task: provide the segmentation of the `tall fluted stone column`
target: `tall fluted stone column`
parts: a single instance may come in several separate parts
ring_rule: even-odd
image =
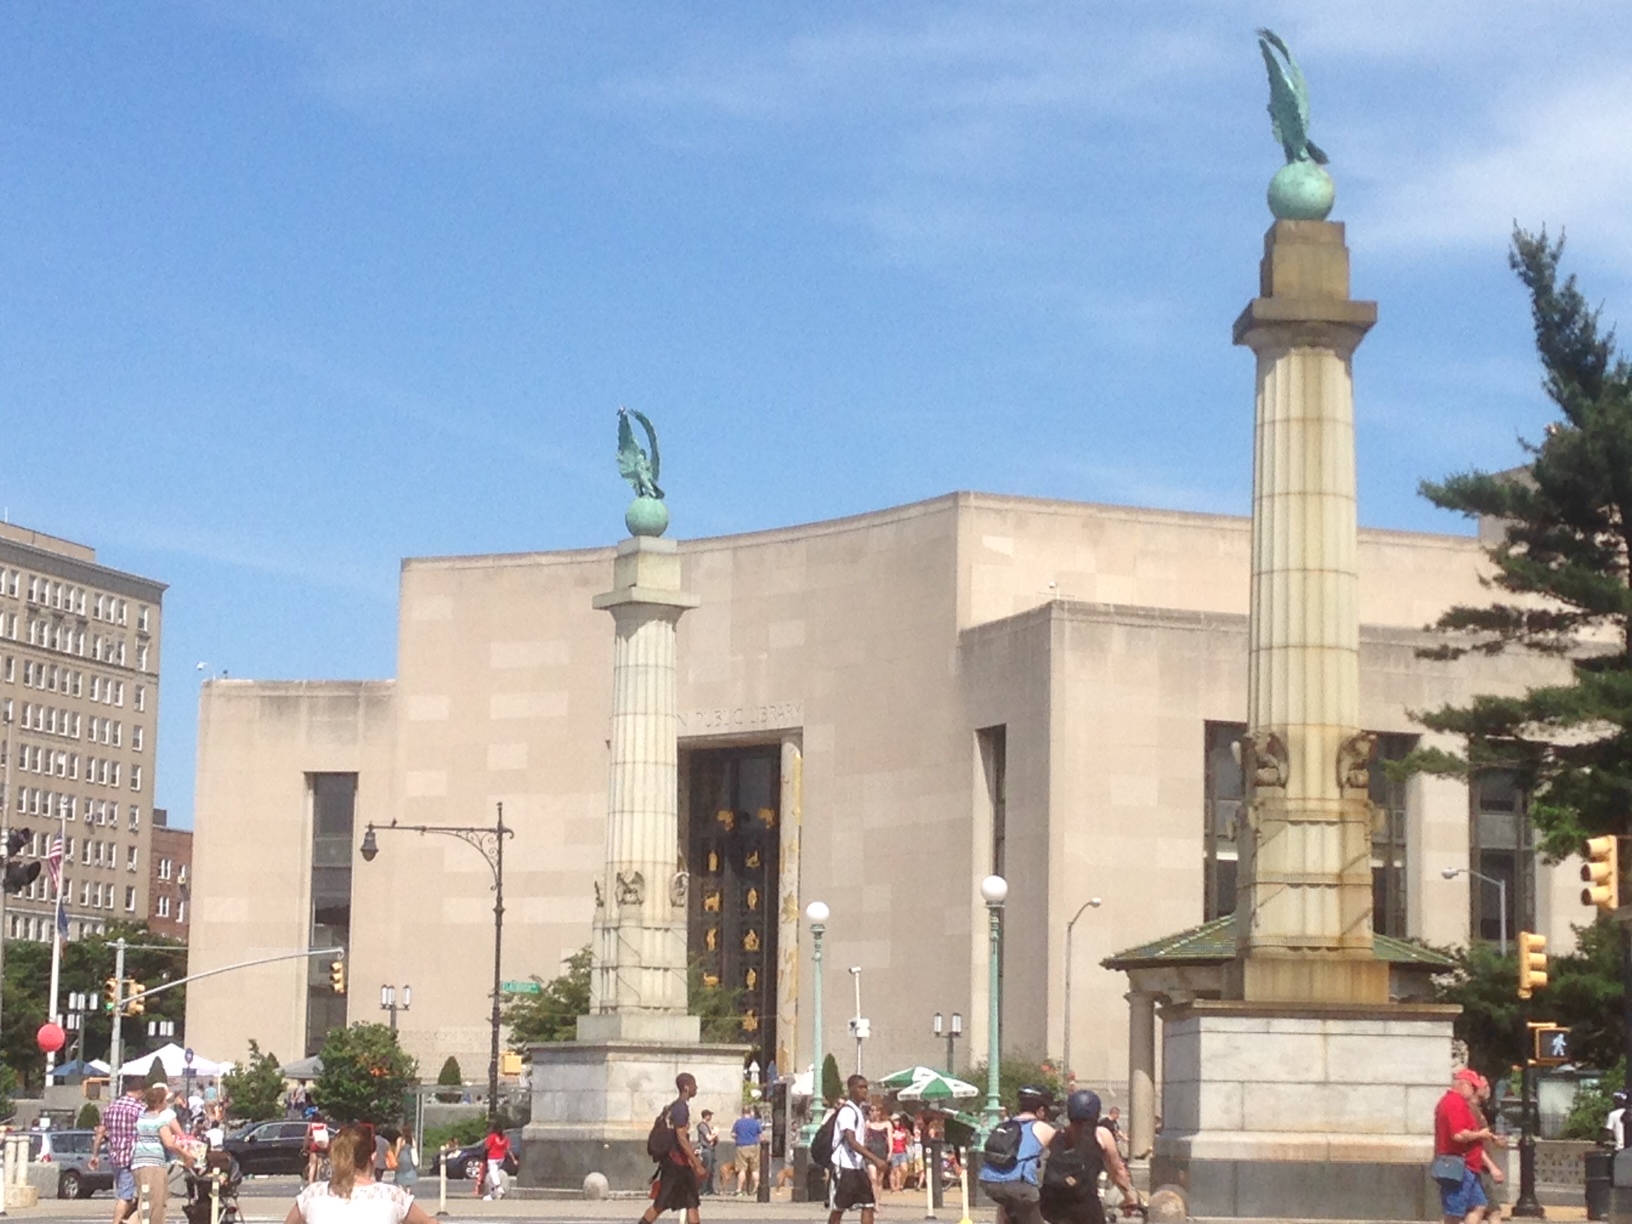
[[[1242,757],[1247,776],[1249,824],[1238,902],[1238,954],[1234,984],[1244,1000],[1348,1003],[1387,1002],[1387,966],[1375,961],[1371,920],[1369,762],[1373,744],[1359,727],[1359,635],[1352,355],[1376,317],[1375,303],[1351,300],[1347,249],[1341,223],[1278,219],[1267,234],[1260,292],[1235,323],[1234,342],[1251,347],[1257,360],[1250,614],[1249,730]]]
[[[700,1020],[687,1014],[685,884],[678,860],[676,630],[681,614],[699,604],[696,596],[681,589],[680,561],[674,541],[637,535],[620,543],[614,567],[614,590],[595,598],[594,607],[611,612],[615,622],[610,771],[605,869],[597,884],[592,961],[590,1014],[578,1021],[579,1041],[698,1041]]]

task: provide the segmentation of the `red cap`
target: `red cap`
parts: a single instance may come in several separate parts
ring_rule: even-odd
[[[1453,1082],[1463,1082],[1477,1088],[1483,1080],[1480,1074],[1469,1066],[1456,1069],[1452,1076]]]

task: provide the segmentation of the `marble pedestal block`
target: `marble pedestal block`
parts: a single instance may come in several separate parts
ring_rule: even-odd
[[[1191,1216],[1396,1220],[1439,1218],[1438,1193],[1426,1172],[1433,1153],[1433,1108],[1448,1087],[1452,1068],[1452,1022],[1459,1009],[1435,1005],[1299,1006],[1203,1000],[1164,1010],[1163,1126],[1152,1160],[1152,1186],[1173,1183],[1185,1189]]]
[[[689,1041],[601,1041],[581,1040],[532,1046],[532,1120],[523,1132],[522,1185],[578,1189],[591,1171],[605,1174],[613,1190],[644,1191],[654,1167],[645,1147],[654,1118],[676,1098],[675,1079],[682,1071],[692,1073],[700,1088],[691,1105],[693,1121],[705,1107],[729,1122],[741,1109],[745,1047]]]

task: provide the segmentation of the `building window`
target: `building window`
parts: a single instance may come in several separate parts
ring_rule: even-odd
[[[1234,913],[1237,901],[1239,849],[1238,838],[1244,819],[1244,773],[1239,757],[1238,741],[1248,732],[1245,723],[1207,722],[1205,726],[1204,769],[1204,919],[1209,921]]]
[[[1535,917],[1535,864],[1534,843],[1525,798],[1513,773],[1492,770],[1475,778],[1469,788],[1471,815],[1469,862],[1480,877],[1470,879],[1470,930],[1475,938],[1495,943],[1501,938],[1503,923],[1501,899],[1505,888],[1506,926],[1510,940],[1518,929],[1533,929]],[[1502,889],[1488,881],[1502,881]]]
[[[138,867],[139,856],[138,847],[135,845],[130,845],[127,849],[127,870],[134,872]]]
[[[179,899],[177,904],[176,921],[179,924],[185,924],[187,920],[186,916],[187,902],[185,899]]]
[[[134,791],[140,791],[142,788],[142,766],[138,764],[134,764],[131,768],[130,775],[130,789]]]
[[[136,907],[136,888],[133,886],[126,886],[125,891],[125,910],[134,914]]]
[[[168,918],[170,915],[170,898],[166,895],[162,895],[158,898],[157,907],[157,913],[160,918]]]
[[[172,877],[172,861],[168,858],[161,858],[159,865],[159,878],[164,881],[169,881]]]
[[[990,874],[1005,875],[1007,826],[1006,821],[1006,726],[1000,725],[979,730],[976,734],[986,793],[985,798],[990,817],[991,833]]]
[[[1417,737],[1411,735],[1383,734],[1378,736],[1370,772],[1370,798],[1373,808],[1372,853],[1373,887],[1373,930],[1379,933],[1399,938],[1408,937],[1407,887],[1408,873],[1407,831],[1409,826],[1408,784],[1388,778],[1385,762],[1402,760],[1416,747]]]
[[[310,947],[333,947],[348,951],[349,945],[357,774],[308,774],[313,834]],[[346,996],[334,994],[329,984],[327,964],[314,957],[308,970],[306,1056],[319,1053],[329,1031],[347,1025]]]

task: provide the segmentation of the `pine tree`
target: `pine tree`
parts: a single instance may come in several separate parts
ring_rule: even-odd
[[[832,1106],[846,1098],[836,1059],[833,1053],[827,1053],[821,1067],[821,1090],[824,1101]]]
[[[1467,777],[1489,769],[1512,770],[1531,798],[1530,813],[1542,854],[1553,862],[1580,851],[1585,836],[1628,832],[1632,805],[1632,594],[1629,590],[1629,560],[1632,556],[1632,365],[1617,352],[1613,330],[1604,330],[1572,276],[1558,281],[1563,241],[1516,229],[1509,263],[1529,291],[1544,389],[1561,413],[1539,444],[1523,443],[1531,462],[1518,474],[1473,471],[1421,486],[1425,496],[1442,508],[1501,521],[1503,538],[1486,550],[1494,568],[1495,603],[1449,609],[1435,625],[1449,640],[1424,655],[1449,660],[1470,653],[1494,655],[1513,648],[1559,659],[1568,669],[1567,677],[1516,696],[1483,695],[1418,716],[1428,728],[1463,738],[1463,754],[1427,749],[1411,758],[1414,768]]]

